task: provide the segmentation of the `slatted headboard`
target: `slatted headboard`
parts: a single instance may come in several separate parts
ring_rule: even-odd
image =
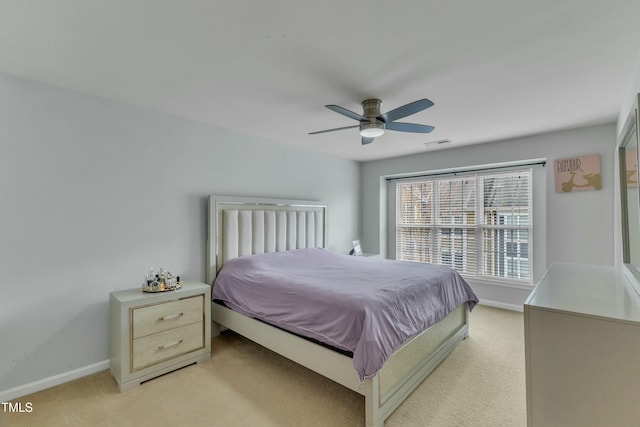
[[[325,247],[326,239],[326,206],[318,202],[294,200],[212,195],[209,198],[209,213],[207,255],[208,260],[207,283],[212,284],[218,272],[226,261],[236,257],[271,252],[277,252],[295,249],[314,247]]]

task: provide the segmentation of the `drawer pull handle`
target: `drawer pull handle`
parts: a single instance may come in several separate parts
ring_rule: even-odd
[[[182,316],[185,314],[182,312],[176,314],[168,316],[163,316],[158,319],[161,321],[168,320],[177,318]]]
[[[161,350],[176,346],[182,343],[184,339],[180,339],[180,340],[170,343],[158,346],[158,350]]]

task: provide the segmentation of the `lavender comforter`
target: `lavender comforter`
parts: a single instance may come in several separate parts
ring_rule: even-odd
[[[223,301],[229,308],[248,316],[259,319],[284,329],[353,353],[354,366],[361,380],[375,375],[389,356],[406,341],[442,319],[462,303],[468,302],[471,310],[478,301],[476,295],[455,270],[441,266],[376,258],[342,255],[322,249],[300,249],[296,250],[241,257],[227,261],[215,280],[211,298]]]

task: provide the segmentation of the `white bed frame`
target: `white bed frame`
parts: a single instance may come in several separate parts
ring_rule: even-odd
[[[221,327],[227,328],[360,394],[365,397],[365,418],[367,427],[382,427],[385,420],[437,366],[468,334],[468,315],[467,304],[463,304],[445,318],[405,344],[392,354],[375,376],[360,383],[351,358],[340,353],[257,320],[245,316],[212,302],[212,336],[218,335]],[[208,268],[207,281],[212,285],[219,270],[226,260],[240,256],[310,247],[325,247],[327,207],[316,202],[212,195],[209,199]]]

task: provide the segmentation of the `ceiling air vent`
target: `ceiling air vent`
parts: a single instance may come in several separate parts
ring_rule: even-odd
[[[424,143],[425,147],[429,147],[436,146],[446,145],[451,143],[451,140],[447,139],[442,139],[444,140],[432,141]]]

